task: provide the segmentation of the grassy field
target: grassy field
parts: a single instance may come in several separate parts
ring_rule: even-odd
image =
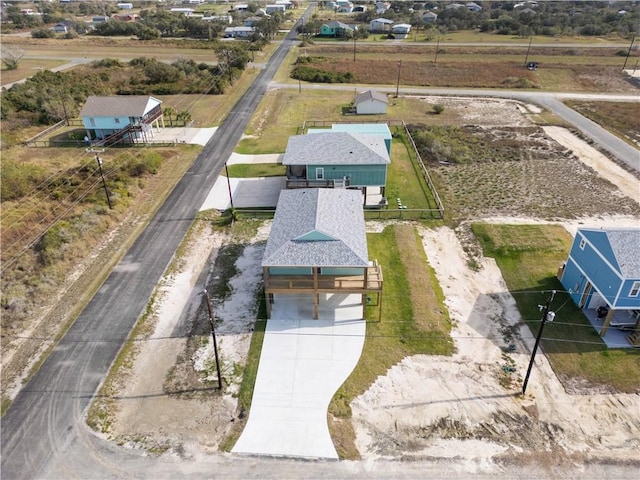
[[[34,59],[22,59],[19,63],[18,68],[14,70],[8,70],[4,65],[0,71],[0,85],[4,86],[10,83],[25,79],[43,69],[48,70],[58,67],[66,63],[64,60]]]
[[[384,278],[384,291],[381,318],[378,322],[378,306],[367,306],[367,325],[364,349],[358,365],[347,380],[336,393],[329,407],[329,416],[332,438],[341,458],[353,459],[359,456],[354,443],[355,437],[350,420],[351,415],[350,402],[356,397],[366,391],[379,375],[384,375],[387,370],[408,355],[422,354],[449,355],[455,350],[450,335],[451,324],[444,302],[444,296],[426,257],[419,236],[412,225],[395,225],[386,227],[381,234],[368,234],[369,258],[377,260],[382,267]]]
[[[628,83],[621,69],[624,59],[618,55],[620,48],[558,47],[533,47],[528,58],[540,64],[538,71],[530,71],[524,68],[527,46],[515,47],[440,46],[436,57],[436,45],[376,45],[375,42],[358,44],[355,63],[352,45],[345,43],[318,43],[300,48],[300,55],[312,57],[307,66],[334,73],[351,72],[355,77],[354,83],[377,85],[395,85],[400,70],[400,85],[447,87],[502,88],[541,89],[559,91],[580,91],[635,92],[634,87]],[[403,60],[400,68],[397,61],[389,61],[389,58]],[[293,61],[288,68],[293,69]]]
[[[597,102],[575,101],[566,102],[568,106],[584,115],[600,125],[604,125],[610,131],[636,148],[640,145],[640,104],[635,102]]]
[[[633,349],[608,349],[577,306],[571,300],[556,277],[558,267],[565,260],[572,241],[571,236],[560,226],[548,226],[530,225],[526,226],[473,224],[473,231],[482,244],[484,255],[495,258],[510,291],[515,299],[523,319],[529,325],[533,336],[537,335],[540,323],[540,313],[538,305],[544,304],[552,289],[558,292],[551,306],[556,315],[554,322],[545,327],[542,348],[547,355],[555,372],[566,386],[576,384],[597,387],[605,386],[621,392],[633,393],[640,390],[640,371],[638,367],[640,352]]]

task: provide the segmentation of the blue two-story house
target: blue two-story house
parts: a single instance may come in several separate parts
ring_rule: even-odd
[[[631,320],[631,326],[635,322],[635,329],[638,329],[638,317],[640,317],[640,229],[610,229],[580,228],[577,232],[568,257],[559,277],[564,288],[569,291],[572,299],[580,308],[597,312],[603,319],[601,335],[605,334],[617,312],[626,313],[625,317]]]
[[[86,101],[80,113],[88,138],[97,140],[98,144],[107,146],[119,143],[147,142],[148,137],[152,136],[154,127],[158,129],[164,127],[163,114],[161,106],[161,100],[151,96],[89,96]]]

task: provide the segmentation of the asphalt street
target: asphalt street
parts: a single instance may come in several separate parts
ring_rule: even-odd
[[[238,142],[267,87],[296,38],[295,33],[290,33],[278,48],[252,85],[238,102],[148,225],[35,375],[20,392],[2,420],[1,443],[1,470],[3,479],[48,477],[49,464],[61,461],[69,466],[72,458],[85,463],[92,456],[77,450],[79,434],[86,435],[83,418],[86,408],[104,379],[112,363],[137,320],[143,313],[155,288],[227,159]],[[100,464],[96,462],[96,473],[100,477]]]

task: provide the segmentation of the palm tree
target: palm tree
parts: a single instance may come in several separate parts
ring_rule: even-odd
[[[171,127],[172,125],[173,127],[173,116],[177,114],[175,108],[168,106],[163,109],[163,113],[168,119]]]

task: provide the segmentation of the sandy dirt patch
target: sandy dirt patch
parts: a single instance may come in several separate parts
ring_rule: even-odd
[[[583,163],[592,168],[602,176],[606,178],[612,183],[617,186],[621,193],[638,201],[640,200],[640,184],[637,178],[621,167],[608,159],[605,155],[601,153],[586,142],[578,138],[565,128],[549,126],[543,128],[546,134],[578,156]]]
[[[528,456],[540,460],[546,455],[570,457],[574,459],[596,458],[623,461],[633,458],[640,441],[639,395],[567,395],[543,354],[538,356],[525,399],[519,396],[522,380],[520,373],[526,371],[534,339],[526,326],[516,327],[521,317],[493,259],[482,258],[480,271],[470,271],[465,261],[465,255],[456,233],[451,228],[421,229],[424,248],[446,296],[446,303],[455,326],[452,332],[458,351],[452,357],[416,356],[405,359],[377,380],[368,391],[351,404],[358,438],[357,445],[364,457],[456,458],[499,463],[508,455]]]

